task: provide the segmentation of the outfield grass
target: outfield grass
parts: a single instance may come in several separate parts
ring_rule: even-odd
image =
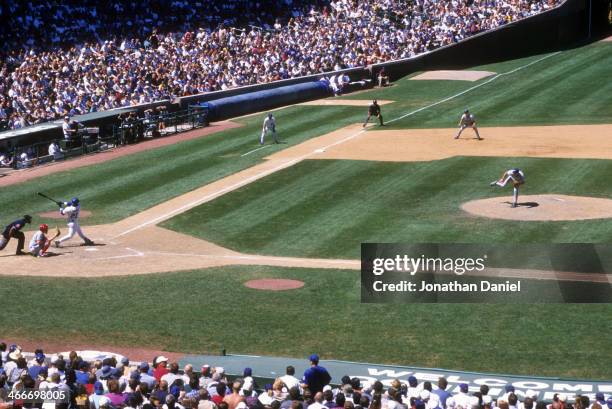
[[[117,278],[61,280],[42,278],[3,277],[0,289],[0,299],[7,300],[19,298],[20,302],[4,303],[0,320],[3,340],[8,341],[14,336],[56,341],[69,339],[96,344],[157,348],[180,352],[217,353],[224,347],[228,352],[303,357],[315,351],[327,358],[502,373],[608,379],[612,360],[609,345],[610,329],[609,325],[610,307],[605,305],[475,305],[422,304],[406,305],[359,304],[359,273],[354,271],[289,269],[241,266],[188,272]],[[241,284],[250,278],[295,278],[305,281],[305,287],[294,291],[271,293],[246,288]]]
[[[488,183],[498,175],[500,169],[516,167],[529,170],[526,176],[528,182],[521,190],[521,195],[532,192],[604,197],[612,197],[612,185],[603,181],[612,180],[612,160],[572,160],[564,159],[455,157],[431,162],[407,163],[333,160],[311,160],[303,162],[248,185],[164,222],[163,226],[209,240],[236,250],[260,254],[341,258],[359,258],[361,242],[454,242],[481,243],[524,242],[528,243],[577,242],[611,243],[612,219],[557,222],[522,222],[472,217],[459,208],[466,201],[496,196],[511,197],[511,189],[491,188]]]
[[[466,106],[476,115],[479,126],[507,126],[612,123],[612,83],[609,78],[612,67],[612,43],[595,43],[584,47],[568,50],[509,75],[505,75],[489,83],[456,98],[390,124],[389,128],[438,128],[454,127]],[[398,81],[393,87],[346,97],[351,98],[376,97],[380,99],[390,99],[398,102],[383,107],[384,119],[389,120],[459,93],[467,89],[489,81],[490,77],[475,82],[457,81]],[[470,68],[474,70],[485,70],[500,74],[516,70],[547,55],[537,56]]]

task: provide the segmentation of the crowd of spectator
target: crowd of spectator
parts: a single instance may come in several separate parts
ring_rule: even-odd
[[[564,394],[556,394],[551,404],[538,400],[538,392],[528,391],[519,398],[512,385],[507,386],[503,395],[494,400],[489,394],[489,389],[485,384],[476,392],[469,393],[467,384],[460,384],[458,393],[451,393],[447,380],[441,376],[435,386],[429,381],[419,383],[416,377],[410,376],[405,383],[396,378],[386,388],[381,381],[362,383],[360,379],[344,376],[337,388],[330,385],[331,377],[327,370],[319,364],[319,358],[317,354],[310,355],[310,365],[301,378],[296,378],[295,367],[287,366],[285,375],[275,379],[274,383],[258,387],[251,368],[244,368],[242,376],[229,381],[223,368],[204,365],[198,374],[189,363],[181,371],[178,364],[163,356],[154,357],[152,366],[145,362],[134,365],[126,358],[117,359],[110,357],[92,362],[85,361],[74,351],[66,357],[59,355],[49,359],[41,349],[37,350],[29,362],[21,353],[20,346],[1,343],[2,361],[0,368],[0,409],[34,408],[51,409],[308,409],[612,409],[612,397],[606,398],[603,393],[597,393],[593,401],[587,396],[577,396],[572,403]],[[28,403],[10,397],[25,389],[36,389],[42,391],[62,391],[65,399],[57,403]]]
[[[455,0],[442,2],[434,0],[322,0],[310,2],[260,0],[256,2],[237,0],[228,1],[152,0],[130,2],[119,0],[109,2],[81,1],[56,2],[33,1],[9,1],[7,6],[0,9],[0,17],[11,22],[0,30],[3,56],[0,66],[0,122],[13,129],[70,115],[80,114],[206,92],[353,67],[413,56],[463,39],[471,35],[509,23],[553,7],[562,0]]]

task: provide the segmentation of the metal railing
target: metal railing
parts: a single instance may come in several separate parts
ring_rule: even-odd
[[[203,127],[208,126],[208,113],[205,108],[193,106],[188,109],[171,113],[164,112],[154,115],[148,115],[144,118],[128,117],[124,118],[121,123],[112,126],[111,130],[100,129],[100,133],[96,136],[85,136],[67,140],[59,140],[53,141],[59,148],[54,155],[49,154],[51,142],[47,141],[29,145],[16,147],[9,153],[13,160],[11,167],[15,169],[23,169],[51,162],[103,151],[138,142],[171,135]]]

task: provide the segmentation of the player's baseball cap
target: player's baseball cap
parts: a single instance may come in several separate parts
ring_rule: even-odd
[[[309,358],[310,361],[313,362],[319,362],[319,358],[318,354],[311,354]]]

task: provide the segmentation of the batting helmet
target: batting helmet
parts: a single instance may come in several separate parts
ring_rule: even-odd
[[[74,206],[78,205],[79,203],[79,199],[77,197],[73,197],[71,200],[71,204]]]
[[[43,232],[43,233],[47,233],[48,231],[48,225],[43,223],[39,226],[39,230]]]
[[[469,113],[469,109],[467,107],[464,111],[464,113]]]

